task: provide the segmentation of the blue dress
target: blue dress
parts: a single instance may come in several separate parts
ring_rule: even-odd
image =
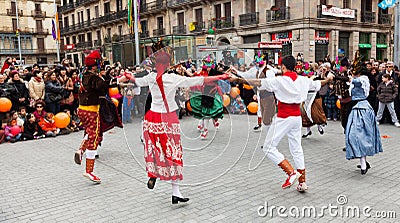
[[[369,82],[367,76],[362,76],[353,80],[350,88],[353,102],[358,102],[352,109],[348,118],[348,122],[346,128],[346,158],[349,159],[360,158],[366,156],[372,156],[380,152],[383,152],[382,146],[380,138],[380,134],[373,108],[370,105],[366,99],[369,93]]]

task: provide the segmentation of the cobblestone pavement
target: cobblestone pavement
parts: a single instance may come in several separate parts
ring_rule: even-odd
[[[384,152],[368,159],[372,167],[366,175],[361,175],[357,168],[358,160],[345,160],[343,131],[339,122],[329,122],[324,135],[320,135],[314,126],[312,136],[302,140],[307,170],[308,193],[299,194],[294,187],[284,190],[280,187],[286,177],[280,169],[267,159],[263,160],[264,155],[260,147],[266,132],[254,133],[251,128],[255,125],[256,116],[228,116],[223,119],[219,131],[211,128],[208,140],[201,140],[196,129],[197,120],[185,116],[181,123],[184,149],[184,178],[180,191],[191,200],[185,205],[171,205],[171,183],[157,181],[154,191],[146,188],[147,176],[144,169],[143,146],[139,139],[141,124],[137,121],[126,125],[124,130],[114,129],[106,133],[104,142],[99,150],[100,156],[95,165],[95,171],[102,180],[102,184],[94,185],[81,175],[85,167],[76,165],[73,160],[74,151],[78,148],[82,138],[83,132],[36,141],[0,144],[0,221],[7,222],[264,222],[268,221],[275,222],[398,222],[400,217],[400,201],[398,169],[399,145],[400,130],[391,125],[380,125],[381,135],[390,137],[382,138]],[[289,153],[287,140],[284,138],[278,147],[293,164],[292,159]],[[360,210],[360,217],[353,217],[351,212],[352,208]],[[298,211],[299,218],[293,217]],[[387,216],[397,214],[396,218]]]

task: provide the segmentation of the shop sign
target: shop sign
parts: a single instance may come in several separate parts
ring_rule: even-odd
[[[329,44],[329,32],[325,31],[316,31],[315,34],[315,43],[318,44]]]
[[[272,41],[283,42],[291,42],[292,38],[292,31],[286,31],[288,32],[273,33],[271,36]]]
[[[265,49],[282,49],[282,42],[258,42],[258,48]]]
[[[69,45],[65,45],[64,48],[66,50],[71,50],[75,48],[75,45],[73,44],[67,44]]]
[[[346,8],[345,9],[334,7],[329,7],[329,9],[326,5],[322,5],[322,15],[332,16],[334,17],[351,18],[355,18],[355,11],[354,9],[350,9]]]

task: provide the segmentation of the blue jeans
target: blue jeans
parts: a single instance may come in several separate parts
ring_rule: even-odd
[[[60,103],[58,102],[54,103],[46,103],[46,112],[50,112],[54,114],[57,114],[60,110]]]
[[[124,123],[127,122],[131,122],[131,112],[134,108],[134,96],[123,96],[123,105],[122,120]]]
[[[327,118],[332,118],[333,116],[333,119],[338,119],[338,109],[335,107],[331,108],[327,108]]]
[[[20,133],[15,136],[16,137],[6,136],[6,139],[5,137],[6,141],[11,141],[11,139],[15,139],[15,141],[19,141],[21,137],[22,133]]]

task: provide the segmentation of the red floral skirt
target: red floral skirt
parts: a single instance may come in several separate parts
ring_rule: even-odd
[[[150,110],[146,114],[144,118],[143,126],[144,142],[145,146],[144,156],[146,164],[146,170],[148,174],[148,177],[155,177],[161,180],[183,180],[182,170],[183,166],[182,153],[182,148],[180,136],[180,124],[176,112],[164,113],[157,113]]]

